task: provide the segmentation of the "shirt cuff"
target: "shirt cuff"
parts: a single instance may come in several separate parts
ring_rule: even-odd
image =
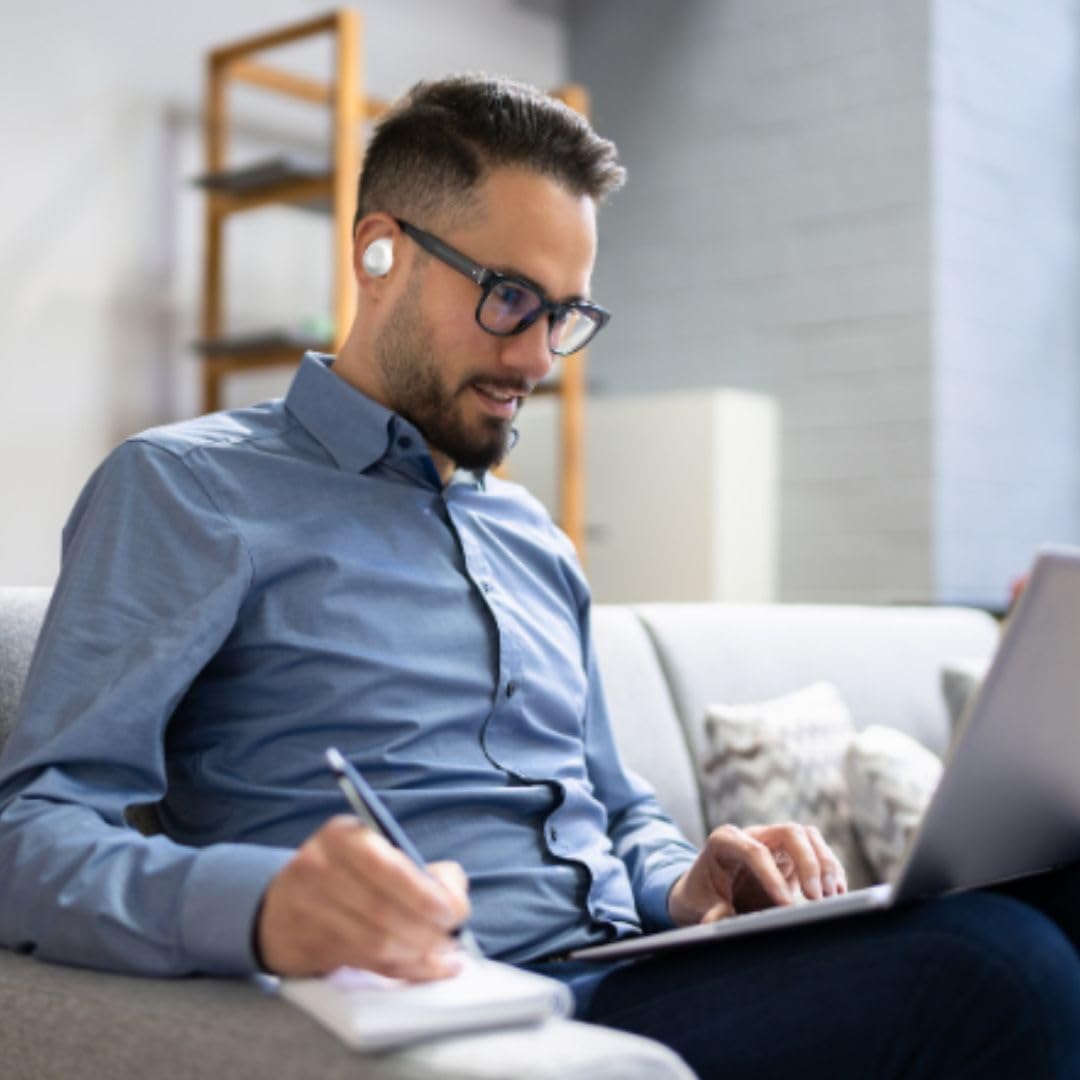
[[[675,883],[690,867],[693,863],[695,856],[690,855],[685,858],[665,863],[658,867],[649,867],[647,884],[643,887],[636,899],[639,915],[642,921],[643,929],[648,932],[664,930],[672,928],[674,923],[668,910],[668,896]]]
[[[271,880],[296,852],[292,849],[245,844],[218,844],[200,850],[185,885],[180,907],[180,933],[183,951],[193,970],[212,975],[248,975],[260,970],[253,948],[253,925],[264,893]]]

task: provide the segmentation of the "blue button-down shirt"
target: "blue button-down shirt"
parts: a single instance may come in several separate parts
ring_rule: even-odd
[[[262,893],[297,845],[344,806],[323,761],[325,747],[338,746],[378,790],[427,860],[456,859],[470,876],[475,931],[487,954],[520,962],[586,943],[668,925],[666,894],[695,853],[659,808],[648,786],[623,768],[614,745],[589,637],[589,594],[571,547],[537,502],[517,486],[489,476],[460,473],[444,487],[418,431],[335,376],[326,357],[307,356],[285,399],[151,431],[124,443],[91,478],[65,527],[63,566],[27,682],[16,729],[0,763],[0,942],[63,961],[156,973],[251,971],[251,929]],[[163,834],[145,837],[124,823],[128,806],[155,802]]]

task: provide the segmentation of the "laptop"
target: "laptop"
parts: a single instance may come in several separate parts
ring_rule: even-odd
[[[567,959],[608,960],[786,928],[888,908],[922,898],[986,886],[1035,874],[1080,859],[1080,549],[1046,549],[1037,556],[1029,581],[980,689],[966,709],[939,784],[893,882],[795,905],[736,915],[719,921],[630,938],[570,952]]]

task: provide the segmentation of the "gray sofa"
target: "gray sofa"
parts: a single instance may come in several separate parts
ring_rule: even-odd
[[[564,1020],[533,1028],[440,1040],[389,1054],[364,1057],[351,1053],[302,1014],[246,980],[208,979],[153,980],[59,967],[0,950],[0,1074],[9,1080],[153,1076],[158,1080],[215,1076],[234,1080],[320,1077],[383,1080],[394,1078],[677,1078],[691,1075],[676,1056],[651,1041]],[[949,722],[940,688],[940,667],[957,657],[989,657],[997,642],[996,625],[984,614],[966,609],[708,605],[599,606],[593,615],[596,644],[621,750],[630,765],[653,781],[662,802],[691,838],[699,842],[706,830],[695,765],[703,746],[703,719],[708,703],[764,700],[824,678],[836,684],[859,726],[882,722],[906,731],[937,752],[948,743]],[[0,588],[0,746],[6,737],[49,592],[44,589]]]

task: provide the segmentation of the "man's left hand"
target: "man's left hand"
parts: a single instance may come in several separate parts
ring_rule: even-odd
[[[677,926],[714,921],[734,914],[793,903],[801,895],[811,900],[848,891],[844,869],[816,827],[790,823],[742,828],[726,825],[713,830],[697,859],[671,889],[667,908]]]

